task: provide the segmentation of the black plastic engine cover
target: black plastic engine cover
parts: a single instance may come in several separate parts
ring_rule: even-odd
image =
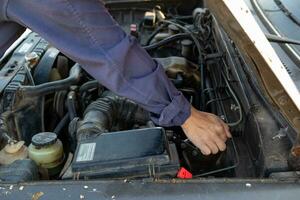
[[[179,166],[179,161],[175,145],[168,142],[163,129],[161,128],[151,128],[147,129],[141,129],[126,131],[107,133],[102,134],[94,138],[82,141],[78,145],[72,166],[72,170],[76,175],[76,177],[84,177],[97,178],[101,177],[106,178],[108,177],[113,178],[145,177],[175,176]]]

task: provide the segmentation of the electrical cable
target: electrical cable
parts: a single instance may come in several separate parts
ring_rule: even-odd
[[[168,20],[162,20],[163,23],[171,24],[176,26],[184,31],[184,32],[189,33],[197,48],[199,53],[199,58],[198,56],[199,63],[203,63],[202,53],[201,48],[201,46],[198,40],[192,31],[185,27],[175,22]]]
[[[221,73],[222,75],[229,90],[229,91],[236,102],[239,112],[239,119],[235,122],[227,122],[227,125],[231,127],[234,127],[240,124],[243,120],[243,114],[241,105],[237,96],[233,90],[231,86],[226,78],[226,77],[222,71]]]
[[[200,65],[201,82],[201,105],[200,109],[203,110],[205,103],[205,96],[203,92],[205,89],[205,75],[204,62],[202,54],[201,46],[199,41],[193,32],[187,28],[175,22],[167,20],[162,20],[162,22],[169,24],[175,25],[176,26],[181,29],[185,32],[189,34],[191,34],[190,35],[196,46],[199,53],[198,58],[198,62]]]
[[[161,25],[150,35],[145,44],[145,46],[147,46],[151,44],[151,42],[156,35],[165,28],[167,27],[165,26],[167,25],[163,24]]]
[[[208,101],[207,100],[206,106],[207,106],[212,103],[218,101],[223,101],[231,98],[229,97],[223,97],[225,98],[220,98],[212,99]]]
[[[152,44],[148,46],[144,46],[144,49],[147,51],[152,51],[160,47],[175,41],[177,41],[181,39],[191,38],[190,35],[191,34],[185,33],[178,33],[180,34],[173,35],[163,40],[156,43]]]

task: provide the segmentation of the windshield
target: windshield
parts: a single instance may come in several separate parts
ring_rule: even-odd
[[[278,36],[300,41],[300,13],[298,10],[300,7],[300,1],[290,0],[245,0],[248,5],[252,10],[257,19],[265,33],[272,34]],[[300,68],[299,70],[300,62],[300,45],[286,44],[282,44],[272,43],[273,47],[283,63],[294,82],[300,91]]]

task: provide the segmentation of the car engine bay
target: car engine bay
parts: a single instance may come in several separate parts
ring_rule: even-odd
[[[2,62],[0,74],[0,180],[4,182],[17,182],[47,180],[127,179],[153,178],[158,179],[213,177],[240,178],[248,178],[277,177],[289,171],[287,160],[292,143],[287,134],[290,128],[279,123],[275,116],[259,99],[258,95],[250,89],[249,76],[245,75],[245,61],[238,50],[222,30],[208,9],[194,7],[200,5],[192,5],[183,8],[170,5],[154,5],[150,3],[145,5],[136,4],[125,6],[121,4],[109,6],[110,12],[128,34],[136,38],[143,47],[156,61],[161,63],[168,77],[185,96],[193,106],[199,110],[216,114],[230,126],[233,138],[228,141],[226,150],[215,155],[205,156],[187,139],[180,127],[158,127],[150,120],[150,114],[133,101],[117,95],[110,91],[95,80],[81,68],[80,64],[74,62],[34,32],[29,33],[25,40]]]

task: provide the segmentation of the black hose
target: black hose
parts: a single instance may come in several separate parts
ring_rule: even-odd
[[[165,28],[166,28],[166,24],[163,24],[157,28],[150,36],[147,40],[145,44],[146,44],[146,46],[150,45],[152,40],[153,40],[153,39],[159,32]]]
[[[76,93],[74,91],[70,91],[68,94],[67,99],[67,108],[69,113],[69,117],[71,121],[72,120],[79,115],[77,115],[76,106]]]
[[[20,90],[21,94],[31,96],[41,96],[45,95],[59,91],[68,89],[70,86],[79,82],[81,73],[81,68],[79,64],[76,64],[71,68],[69,77],[65,79],[51,82],[42,84],[35,86],[20,86]]]
[[[64,127],[66,127],[68,122],[70,122],[70,120],[69,113],[67,113],[58,124],[55,128],[53,132],[57,134],[58,135],[60,134]]]
[[[154,44],[152,44],[148,46],[144,46],[144,49],[147,51],[152,51],[160,47],[168,44],[175,41],[183,39],[187,39],[191,38],[190,34],[188,33],[182,33],[174,35],[173,35],[165,39]]]
[[[91,80],[93,81],[89,81],[83,84],[79,89],[80,94],[84,94],[83,93],[89,90],[94,89],[98,87],[99,87],[99,82],[96,80]]]
[[[168,24],[172,24],[176,26],[182,30],[191,37],[195,44],[199,53],[198,60],[198,64],[200,65],[201,81],[201,91],[202,91],[204,91],[206,89],[205,86],[205,73],[204,62],[203,55],[201,50],[201,46],[199,41],[193,32],[187,28],[175,22],[167,20],[163,20],[163,22]],[[204,96],[203,92],[202,92],[201,95],[202,104],[204,104]],[[202,110],[204,106],[204,105],[201,105]]]
[[[84,119],[78,123],[77,130],[77,141],[84,139],[89,138],[94,135],[98,135],[107,132],[111,132],[114,127],[117,130],[127,130],[131,128],[135,124],[146,124],[150,119],[149,113],[141,108],[134,102],[122,97],[117,96],[111,93],[109,93],[105,96],[90,104],[85,111],[84,115]]]
[[[199,41],[195,35],[196,34],[187,28],[175,22],[167,20],[166,20],[161,21],[168,24],[172,24],[176,26],[182,30],[186,33],[190,35],[190,36],[194,42],[196,46],[199,53],[198,62],[198,63],[202,64],[203,62],[204,64],[203,57],[201,49],[201,46]]]

